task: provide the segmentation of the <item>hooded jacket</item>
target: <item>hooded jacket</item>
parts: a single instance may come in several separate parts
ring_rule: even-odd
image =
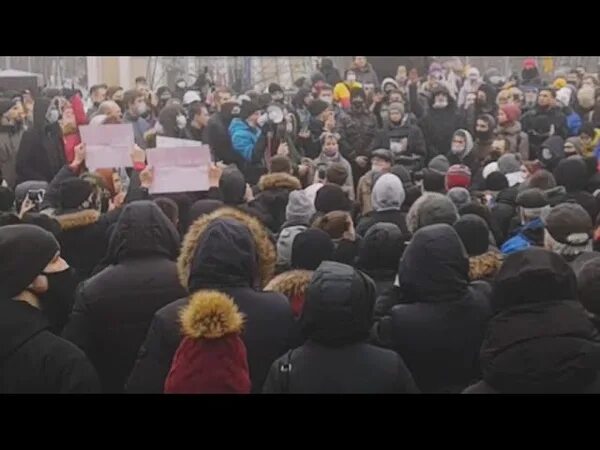
[[[34,180],[50,182],[66,162],[61,128],[57,122],[49,124],[46,118],[46,113],[50,105],[50,99],[40,98],[35,101],[33,113],[34,127],[26,131],[21,139],[16,159],[17,184],[27,181]]]
[[[304,345],[291,351],[273,363],[263,389],[264,393],[416,393],[414,382],[401,357],[393,352],[375,347],[366,343],[375,294],[373,282],[366,276],[347,265],[326,261],[316,270],[307,289],[305,305],[300,320],[303,334],[307,340]],[[286,364],[291,367],[289,373],[281,370]]]
[[[468,393],[492,392],[503,393],[570,393],[599,392],[598,373],[600,366],[600,338],[593,324],[588,318],[584,309],[576,300],[577,288],[575,275],[567,263],[558,255],[543,249],[534,248],[517,253],[507,258],[496,279],[492,300],[495,315],[489,322],[480,356],[483,381],[467,389]]]
[[[103,387],[103,392],[122,392],[127,378],[133,366],[137,352],[143,340],[155,312],[165,305],[186,295],[177,278],[176,260],[179,246],[179,236],[173,225],[155,203],[148,201],[140,201],[129,204],[125,207],[117,223],[111,238],[106,257],[102,264],[105,268],[79,286],[70,320],[62,335],[84,350],[97,370]]]
[[[0,302],[0,393],[30,393],[45,394],[68,393],[96,393],[101,390],[96,373],[83,352],[74,345],[50,332],[48,323],[39,310],[25,302],[2,298]]]
[[[266,225],[273,233],[277,233],[285,221],[286,213],[286,208],[288,201],[289,193],[294,190],[301,189],[301,183],[297,178],[287,173],[271,173],[262,176],[259,180],[258,185],[259,192],[252,203],[252,206],[261,212],[267,219]]]
[[[294,269],[282,273],[273,278],[265,287],[265,291],[277,292],[285,295],[290,303],[295,319],[301,315],[305,299],[305,293],[313,274],[313,271],[300,269]]]
[[[298,342],[293,314],[288,300],[281,294],[261,291],[257,286],[264,286],[272,279],[276,258],[275,250],[267,231],[257,220],[235,209],[222,208],[197,220],[190,228],[184,240],[178,262],[178,273],[180,282],[191,294],[201,289],[216,289],[230,296],[246,319],[242,338],[247,350],[253,392],[260,392],[271,363],[278,357]],[[127,384],[127,392],[158,393],[163,391],[164,382],[181,339],[178,318],[179,310],[189,303],[187,298],[183,298],[164,307],[156,312],[146,338],[139,351],[138,358]]]
[[[386,316],[377,321],[373,330],[375,339],[381,344],[397,351],[405,361],[422,392],[459,392],[479,376],[478,354],[487,321],[492,314],[489,303],[490,287],[486,282],[469,283],[469,260],[459,236],[451,226],[444,224],[426,226],[415,233],[399,264],[398,279],[399,286],[376,300],[383,305],[394,305]],[[377,313],[382,315],[383,307],[379,307]]]
[[[455,135],[459,133],[465,137],[465,141],[466,143],[465,148],[462,153],[458,154],[455,153],[450,150],[447,155],[450,165],[460,164],[465,165],[471,170],[472,176],[476,174],[480,167],[479,163],[474,152],[475,144],[472,136],[470,132],[464,129],[460,129],[453,132],[452,139],[453,139]]]
[[[440,154],[445,155],[449,153],[451,145],[452,136],[457,129],[464,128],[464,119],[458,111],[454,100],[445,87],[439,85],[432,93],[429,103],[430,108],[419,124],[423,132],[427,148],[427,161]],[[439,94],[446,94],[448,99],[448,106],[442,109],[433,108],[435,96]]]
[[[364,236],[369,228],[377,223],[392,223],[398,226],[404,234],[409,235],[406,223],[406,214],[400,211],[405,199],[405,193],[402,182],[395,174],[380,174],[372,188],[371,201],[374,210],[361,218],[356,228],[357,235]]]
[[[261,129],[251,127],[246,121],[239,118],[234,118],[229,126],[229,132],[231,139],[233,150],[237,153],[247,162],[251,162],[253,158],[254,149],[261,134]]]

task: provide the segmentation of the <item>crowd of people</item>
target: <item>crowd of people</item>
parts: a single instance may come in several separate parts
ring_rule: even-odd
[[[492,68],[482,76],[477,68],[433,62],[425,75],[400,65],[395,78],[380,79],[366,57],[357,56],[343,74],[325,57],[316,72],[285,89],[273,82],[265,92],[241,92],[212,84],[204,73],[189,87],[183,78],[153,91],[143,76],[131,87],[93,85],[86,95],[78,90],[45,88],[40,93],[0,91],[0,393],[599,393],[600,385],[600,88],[597,76],[577,67],[543,79],[533,58],[524,59],[520,73],[504,76]],[[147,165],[146,150],[156,147],[157,135],[207,143],[212,157],[207,191],[153,195],[154,170]],[[134,128],[131,166],[89,170],[79,127],[128,123]]]

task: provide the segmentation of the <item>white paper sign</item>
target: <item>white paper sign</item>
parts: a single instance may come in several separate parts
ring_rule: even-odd
[[[203,145],[202,142],[198,141],[176,138],[174,138],[157,135],[156,140],[156,148],[161,148],[184,147],[198,147]]]
[[[209,190],[209,168],[211,163],[209,147],[205,145],[201,146],[194,146],[158,148],[147,150],[147,163],[154,168],[154,180],[149,191],[151,194],[204,191]]]
[[[82,142],[86,144],[86,165],[91,171],[103,168],[111,168],[132,167],[133,165],[130,154],[134,144],[134,136],[132,124],[108,124],[110,125],[84,126],[80,126],[79,130]]]

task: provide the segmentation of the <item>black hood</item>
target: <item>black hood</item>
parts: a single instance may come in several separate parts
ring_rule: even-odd
[[[223,170],[219,183],[219,188],[223,201],[227,205],[233,205],[233,206],[245,203],[244,198],[246,187],[246,182],[243,174],[234,166],[230,166]]]
[[[381,269],[386,269],[395,272],[397,268],[404,249],[404,241],[407,239],[398,226],[392,223],[381,222],[377,223],[370,227],[361,241],[359,246],[357,266],[366,271]]]
[[[404,253],[399,265],[398,275],[401,290],[407,297],[417,302],[441,302],[455,300],[461,297],[466,292],[469,282],[469,260],[464,247],[457,233],[449,224],[435,224],[423,228],[417,231]]]
[[[0,365],[7,356],[12,353],[32,337],[42,331],[49,328],[49,324],[42,314],[41,311],[25,302],[2,298],[0,301]]]
[[[483,91],[486,95],[486,101],[485,105],[481,105],[486,109],[495,109],[496,101],[496,90],[491,84],[483,83],[477,90]]]
[[[107,254],[108,258],[107,264],[115,264],[128,258],[155,255],[161,255],[175,261],[179,252],[180,238],[175,227],[157,205],[151,201],[138,201],[127,205],[122,212],[111,237]]]
[[[525,250],[509,255],[505,260],[495,279],[492,300],[493,311],[499,311],[524,304],[576,299],[576,278],[571,268],[563,258],[557,254],[541,248],[532,247]]]
[[[222,201],[214,199],[203,199],[195,202],[191,207],[189,213],[189,223],[191,224],[200,217],[204,215],[209,214],[216,210],[224,205]]]
[[[335,262],[324,261],[315,272],[305,294],[305,301],[300,321],[303,334],[308,339],[330,346],[339,346],[362,341],[367,338],[371,323],[371,319],[375,298],[375,286],[372,280],[364,274],[347,265]]]
[[[480,359],[483,378],[492,388],[502,393],[572,393],[585,392],[586,387],[595,382],[600,366],[600,345],[597,331],[581,305],[575,301],[555,301],[546,303],[530,303],[506,310],[491,319],[482,345]]]
[[[33,121],[35,130],[41,133],[45,128],[48,123],[46,119],[46,114],[51,103],[51,99],[43,97],[38,97],[35,101],[33,109]]]
[[[292,100],[292,104],[295,108],[304,109],[306,108],[306,105],[304,104],[304,100],[307,96],[311,94],[311,90],[304,88],[300,88],[296,94],[294,96]]]
[[[584,190],[588,181],[588,173],[586,165],[582,157],[578,156],[572,156],[560,161],[554,172],[554,176],[558,185],[562,185],[568,192],[572,192]]]
[[[258,276],[258,259],[253,238],[250,231],[244,224],[232,219],[217,219],[210,223],[200,237],[191,265],[189,279],[189,291],[193,292],[199,289],[218,286],[253,286]]]
[[[540,151],[538,158],[547,169],[551,171],[557,166],[560,160],[564,158],[565,155],[564,150],[564,140],[561,136],[553,135],[548,138],[542,143]],[[545,158],[543,149],[546,148],[550,151],[550,158]]]

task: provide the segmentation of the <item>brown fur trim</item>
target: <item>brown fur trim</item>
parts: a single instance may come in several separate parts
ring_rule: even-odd
[[[177,262],[179,280],[183,287],[187,289],[191,263],[194,257],[199,240],[209,224],[213,221],[219,219],[233,219],[247,226],[253,238],[258,256],[259,272],[260,276],[261,286],[265,286],[270,281],[274,274],[276,259],[276,252],[275,247],[269,237],[269,234],[259,220],[248,215],[239,210],[232,208],[221,208],[208,215],[203,215],[192,224],[184,238],[182,245],[181,252]]]
[[[493,278],[499,270],[503,262],[502,256],[499,252],[492,250],[478,256],[469,258],[470,271],[469,272],[470,279],[473,281],[489,278]]]
[[[196,339],[202,338],[206,338],[210,339],[219,338],[227,334],[236,333],[240,333],[242,329],[244,318],[238,309],[232,298],[225,294],[217,291],[207,290],[200,290],[192,295],[187,306],[182,309],[179,314],[181,325],[183,335]]]
[[[284,272],[278,275],[270,281],[264,289],[266,291],[271,291],[281,293],[290,299],[296,295],[303,295],[311,280],[314,271],[302,270],[292,270],[290,271]]]
[[[101,214],[97,211],[88,209],[72,213],[56,216],[54,217],[60,225],[62,230],[64,231],[81,228],[93,224],[97,222]]]
[[[268,190],[273,189],[282,188],[290,190],[296,190],[301,189],[301,184],[299,180],[295,177],[291,175],[286,173],[279,172],[264,175],[259,179],[258,186],[260,191]]]

